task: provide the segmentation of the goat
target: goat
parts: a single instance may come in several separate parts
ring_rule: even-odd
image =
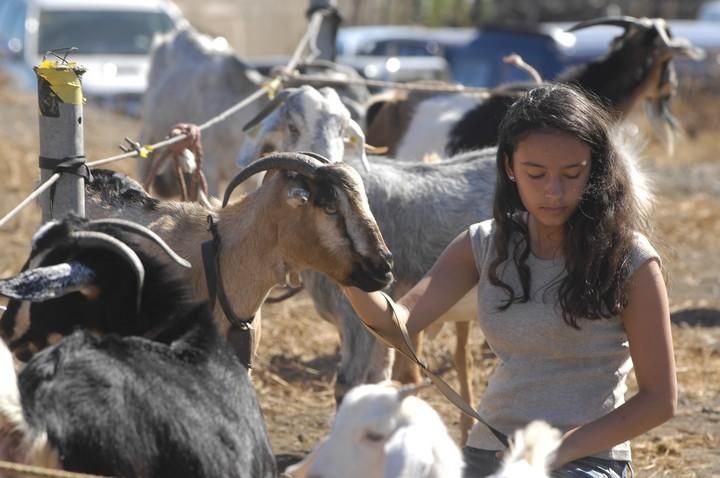
[[[560,443],[560,432],[542,421],[533,421],[524,428],[515,432],[511,441],[510,448],[504,453],[502,466],[499,470],[487,478],[548,478],[549,466]]]
[[[672,38],[666,23],[661,19],[621,17],[595,19],[580,23],[570,28],[570,32],[598,25],[615,25],[623,28],[623,32],[611,42],[609,52],[604,56],[587,64],[574,67],[561,74],[555,81],[574,84],[597,96],[609,106],[619,120],[625,118],[636,104],[645,101],[647,113],[653,125],[671,152],[673,141],[672,131],[678,128],[670,109],[670,101],[676,93],[677,85],[672,58],[677,55],[700,59],[703,52],[682,38]],[[425,154],[435,152],[445,155],[453,155],[463,151],[496,145],[499,124],[507,109],[519,95],[534,87],[537,83],[520,83],[493,90],[489,97],[481,99],[458,95],[444,95],[428,99],[410,97],[409,102],[414,104],[404,109],[412,113],[412,118],[397,119],[398,105],[388,105],[386,114],[381,111],[374,116],[374,121],[383,121],[384,114],[396,119],[396,124],[408,126],[394,135],[398,140],[393,144],[384,143],[376,137],[372,122],[368,123],[367,142],[377,146],[386,146],[400,160],[418,161]]]
[[[93,172],[94,180],[86,186],[86,209],[88,217],[121,217],[147,226],[163,238],[171,247],[190,261],[194,267],[187,275],[196,298],[208,298],[208,292],[200,244],[213,238],[206,221],[210,215],[216,225],[216,239],[221,245],[218,254],[218,292],[223,284],[227,284],[227,302],[235,316],[247,321],[254,317],[257,334],[253,350],[257,348],[260,329],[260,306],[273,286],[284,283],[288,274],[310,269],[323,272],[340,284],[354,285],[368,291],[382,289],[392,280],[392,259],[369,208],[361,179],[352,167],[345,164],[327,164],[310,155],[287,153],[267,156],[240,172],[226,189],[223,205],[227,204],[234,189],[254,174],[265,171],[271,172],[260,188],[223,208],[209,209],[197,203],[162,201],[149,197],[136,182],[113,172]],[[226,335],[228,330],[222,295],[218,294],[221,303],[214,308],[214,316]]]
[[[471,224],[491,215],[495,178],[495,150],[489,149],[442,162],[427,164],[402,162],[380,157],[372,157],[370,171],[361,171],[369,203],[385,240],[393,253],[395,281],[388,290],[394,298],[401,296],[427,272],[445,247],[461,232]],[[320,93],[311,87],[305,86],[289,91],[285,102],[263,120],[252,140],[245,143],[237,162],[243,166],[255,160],[262,152],[306,149],[321,152],[336,161],[346,160],[358,166],[364,153],[364,137],[352,148],[345,148],[342,140],[351,128],[340,119],[347,115],[336,95]],[[339,402],[350,387],[366,382],[375,382],[389,378],[393,354],[371,337],[340,290],[323,274],[303,273],[302,278],[319,314],[341,330],[341,357],[336,380],[335,396]],[[455,321],[458,329],[456,359],[462,394],[467,401],[471,401],[472,393],[469,375],[471,366],[466,344],[469,337],[469,318],[475,316],[475,297],[472,292],[445,316],[443,321]],[[470,418],[463,415],[462,422],[463,436],[471,426]],[[403,377],[403,381],[420,381],[419,371],[413,370],[411,377]],[[429,334],[437,333],[441,325],[440,321]],[[295,135],[287,131],[298,131]]]
[[[245,63],[226,43],[200,33],[189,27],[156,37],[152,48],[148,87],[143,97],[142,120],[140,140],[143,145],[162,140],[176,123],[200,124],[211,119],[259,89],[268,79]],[[203,171],[206,176],[210,193],[217,195],[221,184],[231,178],[234,161],[245,138],[244,125],[264,109],[270,101],[264,96],[203,133],[204,149]],[[359,85],[351,85],[341,90],[347,107],[359,117],[364,114],[361,106],[369,95],[366,87]],[[349,68],[329,63],[316,63],[298,66],[302,69],[313,71],[321,70],[329,79],[339,75],[345,78],[351,75],[360,76]],[[172,171],[166,170],[156,179],[154,192],[163,197],[168,197],[179,193]],[[139,163],[138,177],[144,182],[150,169],[148,160]]]
[[[384,384],[372,384],[357,386],[348,393],[338,410],[329,435],[301,462],[287,469],[285,473],[294,478],[314,477],[379,478],[458,478],[462,477],[463,461],[461,452],[450,436],[438,413],[425,401],[413,395],[417,387],[408,385],[400,389]]]
[[[262,413],[247,372],[220,337],[207,302],[192,301],[190,291],[175,265],[161,256],[147,254],[139,241],[147,236],[157,243],[157,235],[130,222],[114,220],[88,221],[72,217],[44,225],[33,238],[32,252],[23,272],[14,277],[0,280],[0,294],[12,298],[10,303],[31,300],[29,328],[23,333],[16,331],[13,317],[3,316],[3,338],[10,341],[10,349],[28,361],[16,375],[9,348],[0,340],[0,458],[26,464],[108,476],[172,477],[190,475],[200,477],[274,477],[277,472]]]
[[[421,279],[447,245],[471,224],[492,216],[492,202],[496,179],[496,148],[487,149],[464,153],[447,160],[430,164],[402,162],[382,157],[371,157],[371,170],[361,172],[369,203],[384,238],[393,254],[395,281],[387,291],[397,299]],[[364,137],[350,149],[342,150],[343,142],[338,140],[348,133],[342,129],[343,123],[327,116],[340,112],[342,106],[333,95],[322,95],[306,85],[291,92],[286,103],[281,105],[263,121],[253,141],[245,144],[238,159],[238,165],[246,165],[255,160],[261,151],[294,151],[298,146],[323,154],[335,161],[345,160],[357,166],[364,151]],[[392,356],[365,331],[353,309],[340,290],[321,274],[303,273],[302,278],[319,314],[341,330],[341,360],[338,370],[335,392],[338,402],[348,388],[361,383],[388,378]],[[473,396],[470,378],[472,357],[467,350],[470,323],[476,316],[476,291],[472,290],[427,331],[429,336],[435,335],[444,322],[455,321],[457,333],[455,363],[463,398],[470,404]],[[650,207],[651,197],[644,176],[636,164],[636,155],[620,143],[624,165],[632,169],[633,187],[644,208]],[[460,419],[463,440],[471,425],[471,419],[463,414]],[[419,371],[413,369],[411,377],[400,377],[404,381],[420,381]],[[298,135],[287,134],[289,130],[298,131]]]
[[[238,102],[260,87],[265,78],[237,57],[225,42],[216,41],[188,27],[156,37],[152,48],[148,87],[143,96],[140,141],[144,145],[162,140],[175,124],[183,122],[201,124]],[[225,121],[215,125],[203,133],[204,145],[204,171],[211,194],[217,194],[221,180],[226,180],[232,174],[228,165],[237,153],[243,137],[242,126],[263,108],[268,99],[260,99]],[[155,191],[163,197],[178,193],[172,172],[168,170],[158,176],[155,184]],[[149,169],[149,161],[139,161],[139,178],[144,181]]]

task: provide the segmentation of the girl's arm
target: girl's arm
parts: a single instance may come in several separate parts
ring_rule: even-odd
[[[641,434],[659,425],[673,417],[677,402],[677,388],[667,293],[660,267],[656,261],[650,260],[635,271],[629,282],[628,304],[622,314],[622,318],[628,338],[639,391],[620,407],[605,416],[565,433],[553,465],[554,469],[567,462],[602,451]]]
[[[469,232],[465,231],[456,237],[453,241],[442,253],[428,273],[409,291],[398,302],[399,320],[405,323],[409,334],[414,335],[429,325],[458,301],[478,282],[479,276],[475,264]],[[378,292],[366,292],[354,287],[344,287],[343,290],[361,319],[372,328],[396,345],[401,340],[398,332],[391,322],[391,311],[384,297]]]

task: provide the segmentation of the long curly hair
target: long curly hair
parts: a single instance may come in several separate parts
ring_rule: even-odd
[[[541,86],[529,91],[513,104],[501,122],[496,162],[497,179],[493,213],[496,227],[496,259],[490,264],[488,275],[490,283],[505,290],[509,299],[498,307],[504,311],[514,303],[529,302],[531,275],[527,262],[530,251],[530,240],[525,211],[515,182],[510,180],[505,170],[505,157],[511,165],[519,143],[533,133],[557,131],[569,133],[589,146],[591,153],[591,169],[588,181],[577,209],[567,221],[563,252],[567,274],[557,280],[558,297],[563,319],[570,326],[579,329],[578,318],[594,320],[618,315],[627,303],[625,288],[629,273],[630,257],[635,232],[648,233],[647,206],[644,178],[639,177],[632,157],[618,145],[612,128],[611,117],[598,100],[572,86],[554,84]],[[512,255],[523,291],[517,291],[498,278],[497,270]],[[523,238],[517,242],[514,237]]]

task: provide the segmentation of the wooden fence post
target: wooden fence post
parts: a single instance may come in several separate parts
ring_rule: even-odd
[[[336,36],[341,20],[337,7],[337,0],[310,0],[310,6],[307,12],[308,20],[317,10],[326,9],[330,10],[329,14],[324,16],[317,38],[316,44],[320,52],[319,59],[334,61],[336,56]]]
[[[45,181],[56,172],[62,172],[61,176],[55,184],[41,195],[42,221],[46,222],[51,219],[60,219],[70,212],[85,217],[85,196],[84,179],[90,172],[85,164],[83,126],[83,98],[80,77],[86,69],[72,62],[67,62],[64,58],[59,61],[44,60],[34,68],[38,81],[39,129],[39,164],[41,171],[41,181]]]

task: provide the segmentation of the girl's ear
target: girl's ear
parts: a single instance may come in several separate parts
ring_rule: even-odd
[[[509,159],[506,153],[503,155],[504,159],[504,163],[505,171],[509,179],[514,182],[515,180],[515,175],[512,169],[512,167]]]

